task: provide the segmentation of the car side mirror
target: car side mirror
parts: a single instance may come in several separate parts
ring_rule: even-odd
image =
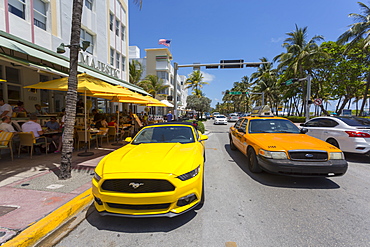
[[[300,133],[305,134],[309,131],[308,130],[307,128],[302,128],[300,131]]]
[[[242,128],[238,128],[238,130],[237,128],[238,132],[246,133],[244,132],[246,131]]]
[[[206,135],[202,135],[204,134],[200,135],[200,139],[198,140],[203,141],[208,140],[208,136]]]
[[[125,140],[125,142],[131,142],[132,141],[132,137],[127,137]]]

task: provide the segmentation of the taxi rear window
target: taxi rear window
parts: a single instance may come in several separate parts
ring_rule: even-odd
[[[250,120],[249,129],[249,133],[300,133],[300,131],[298,127],[290,121],[289,120],[279,119],[256,119],[254,120]]]

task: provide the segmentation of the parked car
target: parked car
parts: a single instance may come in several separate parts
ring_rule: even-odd
[[[214,118],[214,122],[215,126],[217,124],[227,124],[228,120],[226,116],[222,115],[216,115]]]
[[[207,113],[206,111],[205,116],[207,120],[211,118],[211,115],[208,111]]]
[[[214,112],[211,114],[211,118],[213,119],[216,117],[214,116],[220,115],[222,115],[218,112]]]
[[[321,177],[340,176],[346,173],[348,165],[341,150],[331,144],[305,134],[307,128],[299,129],[296,125],[286,118],[272,116],[271,111],[263,110],[266,108],[262,108],[251,116],[241,118],[231,127],[229,132],[230,148],[234,150],[238,149],[247,156],[247,163],[250,171],[254,173],[265,171],[272,173],[291,176],[316,176]]]
[[[344,152],[363,154],[370,156],[370,119],[352,116],[326,116],[324,117],[317,117],[312,119],[300,125],[308,130],[307,134],[327,142],[339,148]]]
[[[239,115],[236,113],[232,113],[230,114],[229,114],[228,118],[228,122],[237,122],[235,121],[239,120]]]
[[[134,138],[126,138],[128,144],[104,157],[99,163],[95,170],[95,174],[92,180],[92,192],[95,199],[94,206],[101,215],[132,217],[173,217],[193,209],[204,202],[204,172],[205,152],[204,141],[209,138],[197,131],[191,123],[174,123],[170,122],[150,125],[142,128]]]

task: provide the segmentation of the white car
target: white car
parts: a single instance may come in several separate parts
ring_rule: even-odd
[[[226,116],[222,115],[217,115],[215,116],[214,117],[214,124],[227,124],[228,120]]]
[[[308,130],[307,134],[309,135],[325,141],[339,148],[344,152],[363,154],[370,156],[370,119],[363,118],[352,116],[337,116],[335,117],[317,117],[312,119],[300,125]]]

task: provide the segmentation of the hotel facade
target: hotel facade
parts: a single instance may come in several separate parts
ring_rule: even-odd
[[[0,97],[13,106],[19,101],[23,101],[27,110],[32,112],[35,104],[39,104],[49,112],[60,112],[65,106],[65,92],[44,90],[29,90],[22,87],[42,82],[68,76],[69,72],[69,48],[62,54],[57,54],[57,49],[62,44],[69,45],[70,41],[73,0],[0,0],[0,80]],[[128,44],[129,40],[128,33],[128,0],[108,0],[104,1],[84,0],[81,27],[80,41],[89,41],[90,45],[85,51],[81,50],[79,54],[78,72],[85,73],[112,84],[124,86],[135,92],[147,94],[142,88],[129,83],[129,51]],[[99,107],[105,112],[113,112],[112,104],[102,100],[93,99],[92,107]]]

